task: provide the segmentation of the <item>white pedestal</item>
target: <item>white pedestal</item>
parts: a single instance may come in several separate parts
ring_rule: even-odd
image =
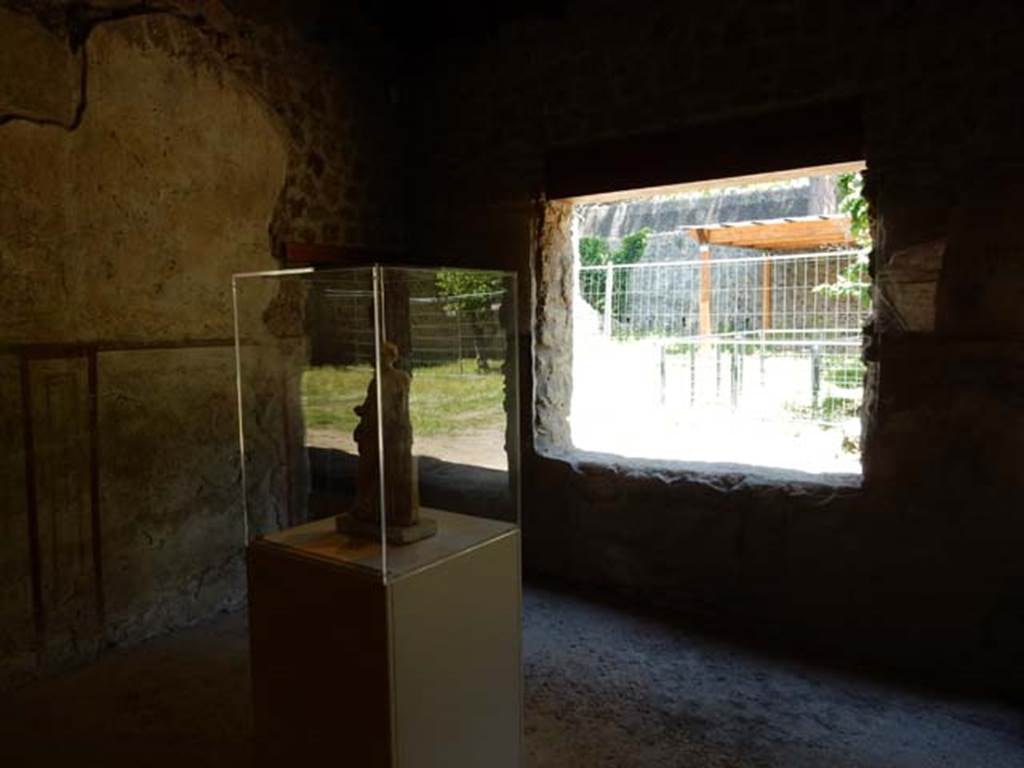
[[[518,529],[507,524],[429,509],[440,525],[437,536],[402,547],[387,547],[394,577],[383,583],[379,569],[379,543],[351,539],[336,532],[331,518],[258,539],[249,548],[250,617],[255,715],[260,755],[268,763],[299,758],[369,768],[518,768],[521,763],[521,610],[520,541]]]

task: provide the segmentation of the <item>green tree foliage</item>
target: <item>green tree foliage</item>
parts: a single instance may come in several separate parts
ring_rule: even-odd
[[[593,237],[581,238],[579,244],[580,265],[584,267],[631,264],[638,263],[644,255],[648,238],[651,232],[648,228],[644,228],[622,238],[618,250],[612,251],[606,239]],[[627,300],[632,278],[632,270],[617,270],[614,274],[612,289],[612,317],[621,323],[628,321],[629,309]],[[605,271],[594,271],[588,279],[586,300],[599,312],[604,313],[606,275]]]
[[[650,231],[647,227],[642,229],[623,238],[620,249],[612,254],[612,264],[631,264],[639,262],[644,254]]]
[[[859,254],[856,259],[838,273],[835,282],[817,285],[813,288],[814,292],[837,298],[850,296],[857,297],[863,308],[869,308],[871,299],[869,267],[867,254]]]
[[[836,198],[839,211],[849,215],[851,222],[851,235],[858,245],[866,247],[871,244],[867,201],[862,197],[863,185],[863,176],[858,172],[839,174],[836,183]],[[864,308],[869,308],[871,300],[869,266],[867,254],[861,254],[838,274],[834,282],[819,285],[814,288],[814,292],[837,298],[851,296],[856,297]]]
[[[446,313],[457,318],[460,323],[468,320],[478,371],[485,372],[490,370],[486,352],[486,338],[489,331],[493,332],[492,322],[494,306],[501,301],[504,288],[502,275],[471,270],[444,269],[438,271],[435,280],[438,295],[447,301],[442,305]]]
[[[862,246],[869,246],[871,242],[867,203],[862,194],[863,190],[863,176],[858,172],[839,174],[836,181],[836,197],[838,210],[850,216],[851,222],[851,233],[855,241]]]
[[[580,239],[579,248],[580,262],[582,266],[600,266],[609,263],[611,256],[610,250],[607,241],[602,238],[590,237]]]
[[[489,312],[504,290],[500,274],[472,270],[452,269],[442,269],[437,272],[435,280],[439,296],[445,299],[444,310],[450,314],[457,312]]]

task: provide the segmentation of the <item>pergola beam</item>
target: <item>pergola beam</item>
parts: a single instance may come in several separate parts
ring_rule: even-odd
[[[738,222],[689,228],[690,234],[700,244],[740,247],[762,250],[789,250],[812,249],[828,246],[856,246],[850,230],[850,218],[845,215],[823,215],[819,216]]]

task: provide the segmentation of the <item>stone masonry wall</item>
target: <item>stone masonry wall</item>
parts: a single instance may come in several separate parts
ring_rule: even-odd
[[[984,1],[951,13],[902,3],[826,4],[794,0],[755,5],[728,0],[704,7],[665,2],[562,4],[558,14],[507,21],[477,37],[437,48],[419,81],[422,165],[414,226],[423,261],[517,269],[524,286],[521,314],[524,462],[524,553],[526,570],[629,593],[644,600],[737,622],[750,634],[863,660],[940,673],[948,681],[978,675],[1008,691],[1024,691],[1024,615],[1020,608],[1024,571],[1019,552],[1024,544],[1023,256],[1012,222],[1023,201],[1019,182],[1022,140],[1019,44],[1024,17],[1014,4]],[[662,131],[856,96],[863,98],[868,189],[877,227],[873,262],[878,313],[866,336],[865,482],[839,485],[759,473],[654,468],[565,452],[565,405],[571,393],[568,261],[572,243],[568,203],[544,203],[544,161],[549,148]]]
[[[972,673],[1018,694],[1024,689],[1023,522],[1024,269],[1014,225],[1021,203],[1021,12],[1014,3],[983,0],[952,13],[909,3],[721,2],[715,4],[567,2],[465,35],[410,34],[404,51],[353,12],[326,38],[303,3],[174,0],[161,5],[118,1],[0,0],[0,428],[7,442],[0,456],[0,685],[236,606],[243,594],[229,279],[232,272],[276,266],[281,242],[293,240],[396,250],[411,242],[419,262],[512,268],[520,274],[525,556],[527,570],[633,594],[642,600],[736,621],[751,632],[854,657],[957,676]],[[747,473],[627,465],[611,457],[567,455],[564,411],[570,391],[569,204],[544,200],[544,158],[550,148],[675,129],[854,96],[863,98],[869,195],[876,221],[876,316],[867,336],[864,485]],[[246,321],[271,333],[294,297],[280,296],[254,308]],[[295,366],[284,362],[261,383],[288,387]],[[269,415],[261,439],[280,445],[279,420]],[[272,490],[267,507],[281,510],[280,490]],[[410,212],[406,178],[417,182]]]
[[[400,112],[390,75],[396,63],[392,45],[372,28],[350,27],[333,39],[315,41],[278,6],[240,3],[186,2],[165,4],[4,0],[0,6],[0,413],[5,450],[0,453],[0,686],[91,655],[111,643],[129,642],[209,616],[244,601],[244,560],[238,458],[230,278],[236,272],[277,267],[281,243],[290,240],[392,249],[404,242],[405,190],[398,181],[403,149]],[[253,306],[243,319],[255,328],[264,323],[263,306]]]

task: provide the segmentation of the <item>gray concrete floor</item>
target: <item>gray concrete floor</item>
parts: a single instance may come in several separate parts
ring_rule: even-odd
[[[526,743],[529,765],[534,768],[590,766],[845,766],[927,768],[931,766],[1024,767],[1024,718],[1019,711],[994,703],[913,692],[791,662],[767,658],[698,636],[656,618],[539,587],[527,588],[525,609]],[[252,760],[245,619],[236,614],[132,648],[109,653],[96,663],[26,687],[0,699],[0,764],[6,767],[55,765],[155,768],[159,766],[245,766]]]

